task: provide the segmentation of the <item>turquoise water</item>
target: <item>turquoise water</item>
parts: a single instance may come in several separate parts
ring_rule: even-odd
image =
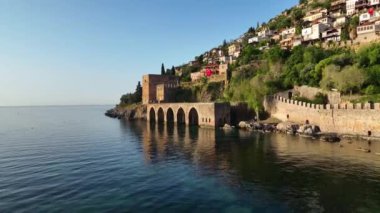
[[[234,131],[228,132],[168,125],[154,125],[144,122],[126,122],[108,118],[102,114],[111,106],[82,106],[80,107],[26,107],[0,108],[0,212],[380,212],[380,142],[370,144],[360,141],[344,141],[339,144],[331,144],[308,139],[277,134],[263,134]],[[370,154],[359,150],[370,149]]]

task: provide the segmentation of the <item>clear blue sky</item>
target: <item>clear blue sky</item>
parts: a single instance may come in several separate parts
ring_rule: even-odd
[[[0,0],[0,106],[43,105],[114,104],[118,102],[121,94],[134,91],[136,84],[143,74],[160,72],[161,62],[168,68],[174,65],[179,65],[190,60],[195,56],[222,43],[224,39],[230,40],[242,34],[251,26],[256,26],[257,21],[263,22],[296,4],[299,0],[130,0]]]

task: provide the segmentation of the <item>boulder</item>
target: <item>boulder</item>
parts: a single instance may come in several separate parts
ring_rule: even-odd
[[[231,130],[234,128],[228,124],[225,124],[222,128],[222,129],[227,130]]]
[[[320,129],[319,126],[307,124],[303,125],[301,125],[297,131],[297,133],[301,134],[302,135],[314,136],[319,133],[320,133]]]
[[[272,124],[264,124],[262,129],[263,129],[264,132],[274,132],[276,130],[276,126]]]
[[[320,139],[323,141],[328,142],[340,142],[341,140],[339,136],[338,138],[338,135],[334,133],[328,133],[330,134],[325,134],[321,135]]]
[[[298,129],[299,129],[299,125],[297,124],[296,124],[289,122],[282,122],[278,124],[277,125],[276,127],[277,131],[278,131],[290,134],[296,134]]]
[[[239,121],[239,126],[238,124],[239,128],[244,129],[250,129],[251,127],[250,123],[245,121],[241,121],[240,123]]]
[[[263,130],[264,125],[261,123],[257,122],[253,122],[249,125],[255,130]]]

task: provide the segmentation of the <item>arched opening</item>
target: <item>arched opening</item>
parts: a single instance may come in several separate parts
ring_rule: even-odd
[[[151,108],[149,114],[150,122],[156,122],[156,117],[154,108]]]
[[[174,123],[174,113],[172,109],[170,107],[167,112],[167,123]]]
[[[162,123],[163,121],[164,123],[164,112],[162,108],[159,108],[158,113],[158,122]]]
[[[199,124],[198,112],[193,108],[192,108],[189,113],[189,125],[193,125],[198,126]]]
[[[181,108],[180,108],[177,113],[177,123],[180,124],[185,124],[185,113],[183,109]]]

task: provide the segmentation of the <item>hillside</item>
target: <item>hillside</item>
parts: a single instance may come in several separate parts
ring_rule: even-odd
[[[343,100],[349,102],[380,102],[380,46],[377,42],[380,34],[380,4],[374,1],[337,0],[333,1],[327,0],[314,1],[301,0],[300,4],[284,11],[266,23],[259,24],[255,27],[251,27],[240,37],[229,42],[225,41],[220,45],[195,57],[189,62],[167,71],[162,70],[162,74],[179,76],[180,87],[175,90],[175,102],[225,101],[236,102],[247,102],[250,107],[259,111],[263,109],[262,103],[265,96],[298,86],[304,85],[321,88],[326,91],[340,91]],[[308,102],[319,102],[323,100],[322,96]]]

